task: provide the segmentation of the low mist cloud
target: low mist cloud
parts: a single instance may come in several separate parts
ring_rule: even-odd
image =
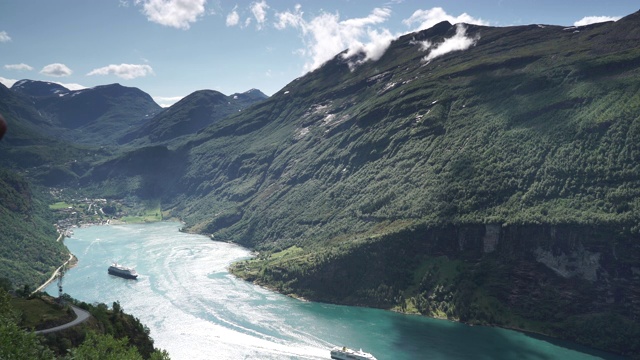
[[[421,50],[430,51],[428,55],[422,59],[427,62],[435,58],[451,52],[465,50],[474,45],[479,39],[479,37],[471,38],[466,36],[466,27],[459,23],[456,27],[456,33],[453,37],[446,39],[442,43],[435,45],[427,41],[421,42]]]
[[[412,29],[410,32],[413,32],[428,29],[441,22],[446,21],[452,24],[465,23],[479,25],[489,25],[489,22],[479,18],[475,18],[465,13],[458,16],[454,16],[446,13],[444,9],[440,7],[436,7],[426,10],[418,10],[413,13],[412,16],[407,19],[403,20],[404,24]]]
[[[313,71],[342,51],[347,50],[343,57],[349,61],[349,65],[352,70],[359,65],[367,61],[376,61],[383,55],[393,40],[404,34],[429,28],[442,21],[448,21],[453,24],[462,23],[488,25],[488,22],[464,13],[458,16],[452,16],[439,7],[426,10],[417,10],[407,19],[402,22],[411,29],[404,33],[392,33],[381,25],[391,17],[391,9],[387,7],[376,8],[366,17],[341,20],[339,14],[323,12],[309,20],[305,19],[301,6],[297,5],[294,11],[287,11],[276,14],[277,20],[274,25],[278,29],[294,28],[300,31],[305,47],[296,52],[308,59],[304,65],[304,72]],[[464,34],[460,36],[455,36],[443,47],[433,52],[433,57],[471,46],[476,40],[465,38]]]
[[[378,60],[395,36],[386,29],[376,29],[373,25],[378,25],[386,21],[391,14],[391,10],[386,8],[376,8],[366,17],[340,20],[340,14],[323,12],[309,21],[305,20],[300,6],[298,5],[293,12],[287,11],[276,15],[278,20],[275,24],[276,28],[281,30],[289,27],[298,29],[301,33],[305,47],[297,52],[308,59],[304,66],[304,73],[316,69],[339,53],[347,49],[346,59],[358,53],[364,53],[365,60]]]
[[[620,19],[622,17],[602,16],[586,16],[579,20],[575,22],[574,21],[574,26],[583,26],[598,23],[610,21],[616,21]]]

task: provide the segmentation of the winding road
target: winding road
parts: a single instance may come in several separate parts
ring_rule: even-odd
[[[63,267],[64,267],[73,259],[74,255],[70,253],[69,255],[69,259],[63,263],[60,267],[57,268],[49,279],[35,290],[31,293],[32,295],[40,291],[41,291],[53,281],[54,281],[56,277]]]
[[[46,334],[63,330],[72,327],[81,323],[87,320],[91,316],[90,313],[73,305],[70,305],[72,309],[76,315],[76,319],[68,323],[62,325],[47,329],[35,331],[36,334]]]

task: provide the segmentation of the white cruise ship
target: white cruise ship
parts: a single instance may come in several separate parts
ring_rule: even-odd
[[[377,360],[372,354],[364,352],[361,350],[357,351],[344,347],[334,347],[331,351],[331,359],[340,360]]]
[[[108,268],[108,272],[109,274],[129,279],[137,279],[138,275],[135,269],[126,267],[115,263]]]

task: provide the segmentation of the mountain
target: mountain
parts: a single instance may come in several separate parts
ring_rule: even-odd
[[[266,100],[268,96],[257,89],[253,88],[243,93],[233,93],[230,97],[241,105],[247,107],[261,101]]]
[[[2,84],[0,84],[0,111],[6,119],[9,125],[7,136],[3,141],[13,144],[27,143],[31,142],[36,138],[46,136],[46,132],[52,127],[33,106],[33,102],[31,98],[20,93],[11,90]]]
[[[59,84],[49,82],[37,81],[24,79],[15,83],[11,88],[11,90],[15,91],[28,96],[39,97],[44,97],[57,95],[62,96],[69,93],[71,91],[63,86]]]
[[[541,24],[500,28],[443,22],[429,29],[397,38],[378,61],[367,61],[363,53],[349,58],[344,51],[318,69],[292,82],[271,97],[226,117],[211,120],[217,106],[224,106],[225,96],[211,91],[197,92],[159,114],[129,139],[124,129],[117,138],[131,141],[124,150],[99,156],[78,176],[74,190],[123,198],[129,196],[162,201],[162,210],[187,222],[184,229],[255,248],[260,255],[231,268],[235,274],[290,295],[321,301],[383,308],[480,324],[503,326],[549,335],[632,356],[639,356],[640,316],[640,111],[640,12],[612,22],[569,28]],[[15,104],[22,104],[25,94],[17,94]],[[34,119],[34,110],[19,109]]]
[[[200,90],[189,95],[156,116],[142,124],[138,129],[129,132],[119,140],[124,143],[139,139],[137,143],[152,142],[165,142],[184,135],[195,133],[203,128],[208,126],[225,117],[243,110],[256,103],[264,100],[268,97],[256,88],[243,93],[238,93],[228,96],[213,90]]]
[[[138,89],[115,84],[99,86],[92,88],[72,91],[53,83],[29,80],[23,80],[16,82],[10,89],[31,98],[36,108],[50,125],[50,135],[77,143],[106,145],[114,143],[117,139],[158,112],[162,109],[149,95]]]
[[[378,61],[364,61],[364,54],[346,59],[342,53],[318,69],[290,83],[267,100],[217,122],[167,149],[166,155],[184,167],[164,174],[165,189],[157,194],[165,208],[186,221],[188,230],[256,248],[261,256],[233,267],[233,273],[280,291],[313,300],[388,308],[480,324],[491,324],[539,332],[626,354],[639,354],[640,278],[638,224],[640,220],[640,13],[635,13],[618,21],[579,27],[540,25],[497,27],[443,24],[396,39]],[[83,181],[108,185],[112,194],[149,194],[142,188],[112,181],[119,168],[113,167]]]
[[[68,259],[68,252],[63,243],[54,241],[58,236],[52,224],[53,220],[44,198],[38,191],[34,191],[32,187],[24,177],[12,171],[0,169],[0,239],[0,278],[9,279],[14,286],[30,285],[32,290],[34,285],[43,283],[58,266]]]

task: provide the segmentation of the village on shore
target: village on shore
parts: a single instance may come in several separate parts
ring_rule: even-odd
[[[122,199],[114,199],[79,197],[75,197],[65,196],[63,190],[59,189],[50,189],[50,194],[58,201],[48,206],[54,212],[56,222],[53,224],[61,236],[66,237],[73,235],[73,229],[79,227],[95,225],[110,225],[130,223],[139,223],[160,221],[163,220],[163,215],[160,209],[160,205],[159,201],[143,201],[134,197],[129,197]]]

